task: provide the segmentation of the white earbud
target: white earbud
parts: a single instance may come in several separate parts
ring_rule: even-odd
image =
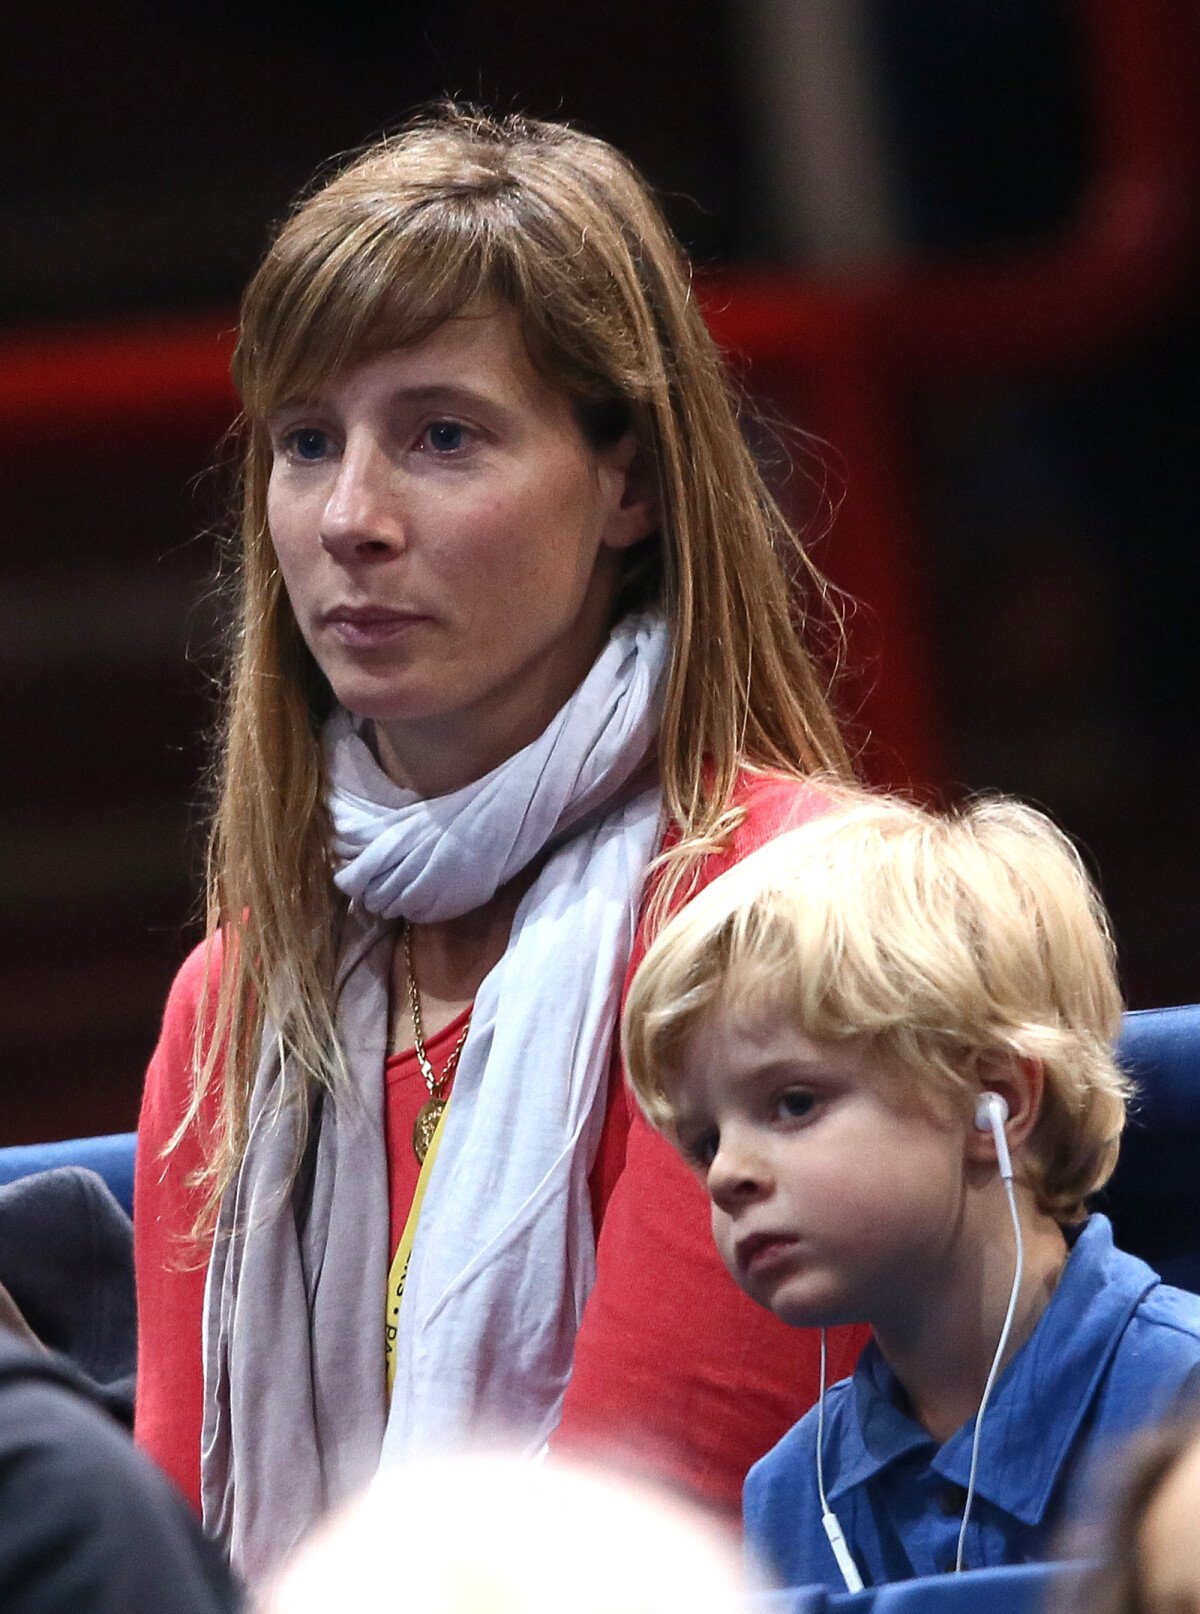
[[[1013,1170],[1004,1128],[1009,1113],[1007,1103],[1003,1096],[995,1091],[986,1090],[979,1093],[975,1111],[974,1124],[977,1130],[991,1131],[996,1149],[1000,1175],[1007,1182],[1013,1181]]]

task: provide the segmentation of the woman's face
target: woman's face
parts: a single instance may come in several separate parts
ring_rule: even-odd
[[[656,523],[652,495],[637,471],[632,437],[599,451],[586,444],[568,399],[534,373],[513,314],[492,312],[449,320],[423,341],[349,366],[310,395],[279,408],[268,421],[274,454],[268,489],[268,525],[291,604],[306,643],[344,707],[375,722],[381,761],[398,781],[429,795],[452,789],[489,769],[535,737],[585,674],[605,638],[624,549],[648,535]]]

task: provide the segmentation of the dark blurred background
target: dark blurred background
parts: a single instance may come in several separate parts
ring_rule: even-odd
[[[414,105],[446,93],[576,122],[622,146],[664,193],[670,217],[696,258],[715,332],[740,350],[739,375],[767,410],[828,437],[827,481],[846,503],[827,534],[809,452],[804,475],[774,474],[813,532],[818,564],[863,598],[852,625],[856,668],[841,697],[874,774],[953,794],[995,787],[1036,799],[1083,843],[1114,913],[1130,1002],[1147,1007],[1200,997],[1196,810],[1200,763],[1192,731],[1200,353],[1196,267],[1197,9],[1170,0],[609,0],[601,7],[463,0],[453,6],[214,0],[202,7],[131,0],[8,0],[0,100],[0,421],[4,477],[0,665],[7,702],[0,835],[0,1144],[130,1127],[167,985],[198,930],[200,810],[216,631],[210,579],[229,486],[212,467],[229,408],[223,397],[129,411],[113,397],[137,388],[134,348],[185,319],[228,332],[238,292],[288,201],[323,161],[398,123]],[[91,383],[71,355],[91,351]]]

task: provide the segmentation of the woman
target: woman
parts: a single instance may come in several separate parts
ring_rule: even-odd
[[[639,177],[610,147],[559,126],[449,112],[369,149],[296,210],[247,289],[234,368],[246,415],[239,606],[210,869],[209,941],[180,971],[147,1081],[138,1158],[139,1433],[255,1578],[327,1507],[384,1461],[499,1430],[520,1449],[608,1443],[722,1508],[735,1508],[744,1469],[816,1395],[812,1349],[743,1306],[711,1252],[703,1197],[629,1109],[614,1034],[650,863],[667,839],[644,924],[777,827],[820,806],[804,777],[847,768],[836,726],[794,629],[781,552],[806,565],[744,448],[717,354],[691,299],[686,262]]]

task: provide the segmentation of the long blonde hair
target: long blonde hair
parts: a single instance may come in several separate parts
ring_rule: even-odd
[[[850,767],[820,679],[800,639],[789,570],[821,591],[821,581],[770,494],[745,444],[721,360],[693,300],[688,263],[640,175],[609,145],[560,125],[512,117],[496,120],[451,106],[372,146],[296,206],[245,292],[233,374],[244,405],[238,620],[227,689],[217,808],[209,847],[207,919],[210,942],[221,936],[221,969],[197,1022],[192,1120],[219,1072],[221,1117],[207,1172],[210,1211],[238,1166],[264,1008],[270,1013],[307,1080],[332,1088],[340,1072],[332,1002],[337,908],[319,733],[333,699],[297,628],[276,564],[265,513],[271,457],[266,418],[347,366],[384,350],[418,342],[452,316],[485,303],[514,309],[534,368],[571,399],[584,436],[596,446],[631,430],[657,471],[662,531],[633,550],[616,609],[661,600],[673,643],[659,750],[665,806],[680,835],[657,887],[664,903],[730,827],[733,784],[742,764],[796,775]]]

